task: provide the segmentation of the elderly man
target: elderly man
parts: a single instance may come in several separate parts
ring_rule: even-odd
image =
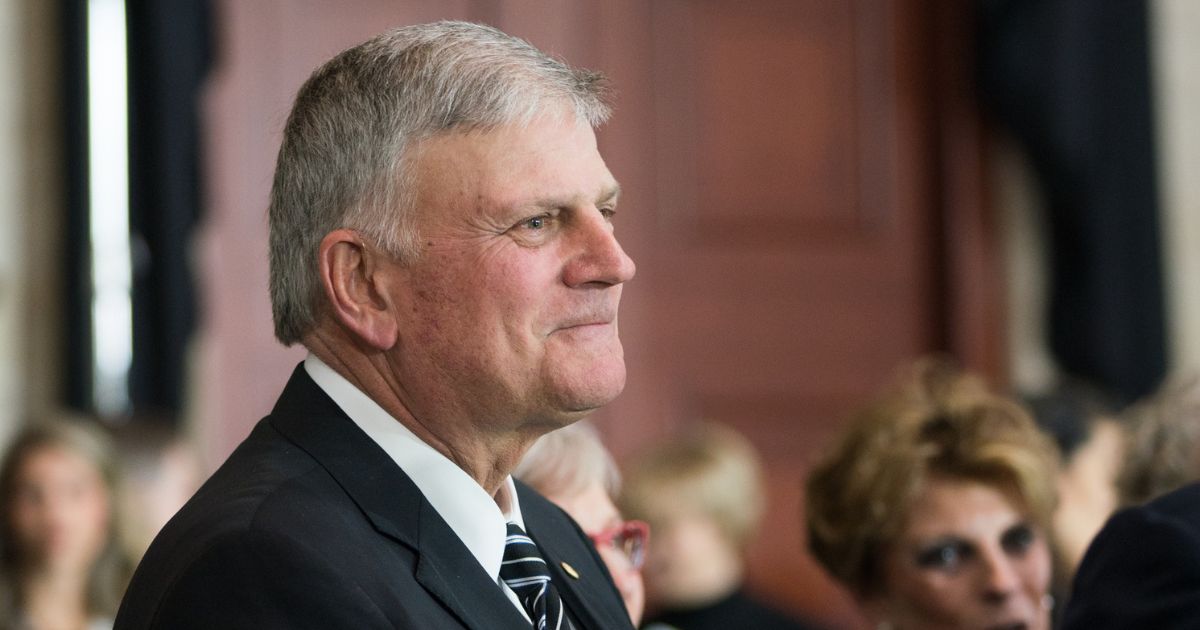
[[[618,186],[598,152],[593,129],[608,116],[600,75],[567,67],[517,39],[478,24],[439,23],[396,29],[341,54],[315,72],[298,94],[279,155],[270,208],[270,282],[277,337],[285,344],[302,343],[309,351],[271,412],[162,532],[138,569],[116,621],[116,628],[476,628],[630,628],[621,599],[593,546],[566,515],[508,475],[529,446],[543,433],[570,424],[614,398],[624,386],[625,372],[616,319],[622,284],[634,276],[634,266],[613,235]]]

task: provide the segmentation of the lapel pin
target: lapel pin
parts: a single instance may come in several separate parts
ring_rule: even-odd
[[[580,579],[580,576],[576,569],[567,562],[564,561],[560,563],[563,570],[572,578],[576,580]]]

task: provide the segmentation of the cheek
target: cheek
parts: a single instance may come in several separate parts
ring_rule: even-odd
[[[91,529],[102,534],[106,534],[112,511],[111,503],[107,495],[103,490],[97,489],[94,494],[85,504],[83,512],[88,522],[92,525]]]
[[[108,533],[111,511],[111,504],[107,493],[101,485],[95,485],[64,501],[65,508],[63,521],[66,525],[76,532],[80,540],[93,541],[106,539]]]
[[[9,516],[15,534],[22,540],[31,540],[37,538],[39,531],[43,529],[45,519],[44,510],[32,502],[18,499],[11,504]]]
[[[913,571],[917,573],[896,586],[898,593],[926,608],[940,608],[946,606],[948,602],[953,600],[953,595],[965,591],[966,579],[960,576],[929,575],[924,572]]]
[[[923,609],[931,613],[950,613],[959,607],[961,601],[965,601],[969,595],[969,577],[961,574],[953,576],[927,576],[923,579],[916,579],[912,581],[912,599]]]
[[[630,571],[628,563],[622,554],[608,546],[598,548],[599,554],[607,567],[614,580],[620,583],[623,579]]]
[[[644,596],[644,587],[641,575],[639,572],[627,568],[623,570],[617,569],[613,576],[615,584],[622,595],[622,597],[632,604],[640,604]]]
[[[910,619],[912,625],[923,627],[937,623],[944,623],[960,617],[963,609],[971,599],[969,575],[965,573],[947,575],[932,571],[923,571],[910,565],[898,566],[894,564],[888,571],[886,601],[894,616]]]
[[[502,265],[434,270],[418,282],[412,312],[422,323],[422,342],[445,340],[457,345],[470,344],[470,340],[501,335],[505,329],[529,330],[541,307],[544,298],[537,289],[536,278],[531,271],[519,265],[506,264]]]
[[[1039,540],[1027,553],[1024,557],[1019,560],[1018,567],[1026,591],[1032,596],[1040,597],[1048,591],[1052,572],[1052,560],[1048,546],[1043,540]]]

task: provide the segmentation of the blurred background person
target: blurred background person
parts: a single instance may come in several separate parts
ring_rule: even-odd
[[[1106,523],[1087,552],[1079,568],[1063,618],[1062,630],[1124,630],[1129,628],[1167,630],[1195,628],[1200,617],[1200,484],[1193,483],[1141,504],[1120,510]]]
[[[0,527],[0,556],[3,572],[0,581],[0,627],[27,630],[99,630],[110,627],[132,567],[119,545],[116,533],[115,483],[117,472],[110,440],[97,426],[76,420],[57,420],[30,426],[15,437],[0,467],[0,504],[4,507]]]
[[[854,417],[842,438],[814,469],[808,481],[806,509],[810,549],[819,562],[850,591],[876,627],[893,629],[1016,628],[1042,630],[1050,627],[1051,557],[1047,538],[1055,503],[1055,449],[1024,410],[1014,402],[990,393],[981,382],[940,361],[925,360],[911,367],[889,393]]]
[[[1080,380],[1065,379],[1045,394],[1026,398],[1025,402],[1039,427],[1054,440],[1060,455],[1057,477],[1058,502],[1054,513],[1051,542],[1054,565],[1053,593],[1061,609],[1069,592],[1071,581],[1087,547],[1118,505],[1117,478],[1125,451],[1125,429],[1104,393]]]
[[[1141,504],[1200,479],[1200,376],[1192,374],[1178,376],[1167,381],[1154,393],[1123,411],[1128,434],[1126,451],[1116,484],[1119,504],[1125,506]]]
[[[809,627],[751,596],[745,589],[744,549],[756,532],[764,507],[761,466],[750,442],[728,427],[706,423],[672,441],[654,447],[638,456],[629,471],[620,504],[627,515],[647,521],[656,538],[649,550],[644,574],[647,594],[647,616],[644,628],[676,628],[680,630],[716,630],[732,628],[753,628],[761,630],[798,630]]]
[[[141,558],[156,534],[196,491],[203,480],[203,470],[197,450],[185,434],[172,425],[156,418],[136,416],[115,430],[115,441],[120,469],[118,499],[120,529],[118,534],[127,556],[135,561]]]
[[[567,512],[591,539],[612,576],[635,626],[640,622],[644,607],[644,588],[641,573],[649,533],[645,522],[623,520],[613,501],[620,488],[620,473],[611,455],[603,445],[595,428],[585,420],[551,432],[540,438],[528,451],[512,475],[526,483]]]
[[[1200,479],[1200,378],[1191,373],[1169,379],[1153,393],[1121,412],[1127,436],[1125,454],[1116,485],[1118,504],[1125,508],[1110,518],[1084,556],[1072,586],[1063,621],[1064,629],[1149,628],[1193,628],[1200,613],[1200,485],[1194,483]]]

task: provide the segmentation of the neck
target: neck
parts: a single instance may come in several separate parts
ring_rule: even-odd
[[[674,608],[689,609],[707,606],[715,604],[731,594],[741,585],[744,576],[740,555],[736,549],[723,546],[705,547],[705,562],[688,563],[686,574],[678,575],[666,585],[662,585],[648,593],[647,606],[656,609],[670,609]]]
[[[706,571],[699,571],[695,576],[690,604],[713,603],[723,599],[733,593],[743,581],[743,573],[740,556],[732,553],[711,558]]]
[[[82,572],[65,570],[42,570],[28,573],[20,578],[20,590],[23,610],[30,622],[32,628],[72,629],[85,627],[87,620],[87,574]]]
[[[365,354],[347,339],[324,328],[319,328],[304,338],[304,345],[317,357],[376,403],[395,420],[403,425],[424,442],[452,461],[474,479],[491,495],[495,496],[504,481],[528,448],[542,434],[528,430],[522,431],[504,430],[489,431],[466,410],[456,407],[453,401],[440,399],[434,404],[422,406],[415,403],[411,391],[398,378],[385,353]],[[494,423],[504,428],[508,423]]]

